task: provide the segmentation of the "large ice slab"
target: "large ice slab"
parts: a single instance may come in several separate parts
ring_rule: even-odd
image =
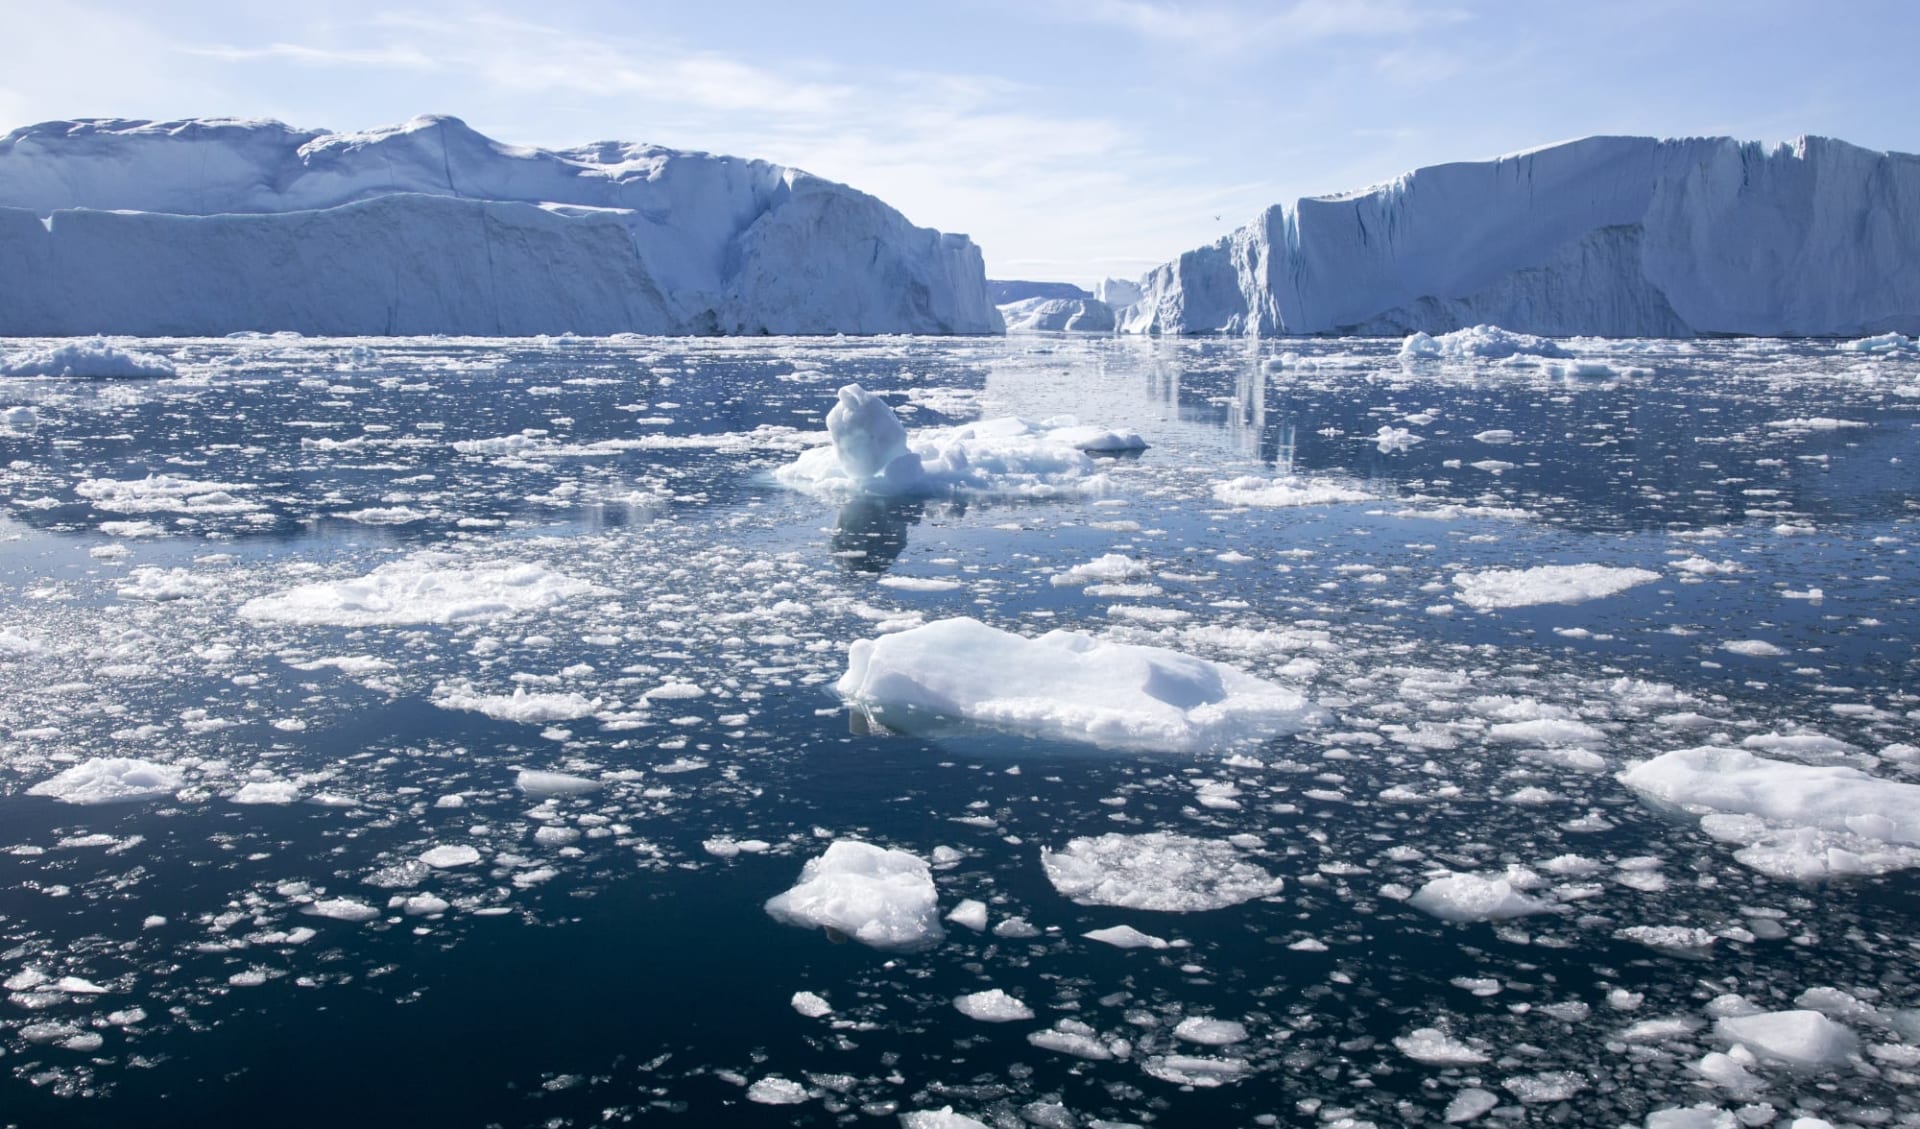
[[[1097,299],[1035,297],[998,306],[1008,333],[1031,332],[1067,332],[1112,333],[1116,327],[1115,313],[1112,307]]]
[[[209,335],[241,330],[291,330],[312,334],[593,334],[996,333],[1003,325],[987,294],[982,253],[967,238],[918,227],[873,196],[795,169],[762,162],[615,141],[556,151],[502,145],[448,116],[423,116],[395,126],[348,134],[296,129],[277,122],[218,120],[155,122],[102,119],[40,123],[0,139],[0,336]]]
[[[1287,733],[1322,722],[1325,713],[1297,692],[1226,665],[1158,647],[1118,643],[1063,629],[1031,639],[960,616],[852,644],[846,672],[835,687],[843,697],[894,728],[913,729],[960,721],[1056,739],[1116,748],[1190,750],[1227,746],[1239,740]]]
[[[553,606],[582,595],[602,593],[606,590],[534,562],[470,562],[446,553],[424,552],[378,567],[365,576],[348,580],[311,583],[244,602],[239,613],[247,619],[297,624],[355,627],[436,623],[443,624],[481,622]]]
[[[184,773],[178,768],[139,758],[121,757],[95,757],[68,768],[28,789],[28,794],[49,797],[69,804],[88,805],[136,801],[170,796],[184,785]]]
[[[1634,765],[1619,774],[1620,781],[1645,799],[1701,816],[1702,830],[1722,841],[1743,844],[1733,857],[1752,868],[1780,877],[1806,879],[1877,873],[1920,865],[1920,785],[1879,778],[1845,765],[1810,765],[1761,757],[1742,749],[1705,746],[1669,752]]]
[[[883,848],[857,840],[843,839],[832,843],[823,854],[805,863],[797,885],[765,902],[766,912],[782,922],[803,927],[823,927],[877,949],[910,950],[934,946],[945,936],[938,917],[937,897],[928,862],[908,851]]]
[[[125,377],[170,377],[177,374],[174,365],[168,359],[149,353],[122,349],[97,336],[89,339],[36,348],[31,347],[0,354],[0,376],[40,376],[74,378]]]
[[[1639,585],[1659,580],[1660,574],[1646,569],[1585,564],[1545,565],[1526,568],[1500,568],[1458,573],[1452,578],[1463,602],[1481,611],[1552,603],[1572,604],[1613,595]]]
[[[1061,416],[1034,422],[1008,417],[909,433],[885,400],[856,384],[842,387],[826,419],[830,444],[806,450],[792,463],[775,471],[775,479],[790,488],[829,497],[983,495],[1030,497],[1081,496],[1105,492],[1107,480],[1087,451],[1116,452],[1144,450],[1146,443],[1136,432],[1081,424],[1075,417]]]
[[[1819,136],[1771,147],[1724,138],[1659,139],[1601,135],[1487,161],[1434,165],[1362,191],[1271,207],[1254,221],[1147,274],[1140,300],[1125,311],[1124,330],[1149,333],[1368,334],[1440,333],[1490,322],[1526,334],[1620,336],[1914,334],[1920,320],[1920,157],[1872,151]]]

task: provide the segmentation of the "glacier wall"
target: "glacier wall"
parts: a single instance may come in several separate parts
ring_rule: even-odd
[[[1920,331],[1920,156],[1876,152],[1817,136],[1771,148],[1724,138],[1670,140],[1594,137],[1498,159],[1427,167],[1366,191],[1277,206],[1213,244],[1184,254],[1142,277],[1142,298],[1123,315],[1122,329],[1138,333],[1385,334],[1447,331],[1483,322],[1545,335],[1684,336],[1701,334],[1842,335]]]
[[[988,295],[981,251],[965,237],[918,227],[876,198],[807,173],[762,162],[611,141],[561,152],[505,146],[448,117],[426,117],[362,134],[297,130],[276,122],[98,120],[42,123],[0,137],[0,335],[211,334],[250,330],[337,334],[727,333],[747,334],[998,333],[1004,327]]]

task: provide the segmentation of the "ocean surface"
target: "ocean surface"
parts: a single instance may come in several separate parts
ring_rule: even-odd
[[[1790,341],[1572,341],[1577,360],[1402,361],[1397,340],[1187,341],[1036,336],[1006,339],[241,339],[121,342],[172,359],[174,379],[0,381],[0,1125],[299,1126],[897,1125],[897,1114],[948,1109],[994,1126],[1637,1124],[1658,1111],[1704,1104],[1748,1124],[1920,1125],[1920,855],[1881,819],[1806,831],[1650,803],[1617,776],[1636,762],[1702,745],[1920,783],[1920,359]],[[833,692],[852,642],[964,615],[1029,636],[1060,627],[1215,659],[1298,690],[1331,712],[1322,728],[1196,753],[1126,751],[953,725],[927,737],[874,731]],[[884,395],[910,431],[1011,415],[1136,429],[1150,446],[1059,485],[917,499],[832,499],[785,488],[773,473],[825,438],[822,417],[846,383]],[[969,898],[987,906],[985,930],[950,921],[936,946],[891,952],[774,919],[762,907],[837,839],[860,839],[929,859],[943,914]],[[1155,911],[1153,874],[1132,905],[1081,904],[1054,888],[1041,859],[1081,837],[1157,835],[1224,844],[1283,883],[1276,893],[1211,910]],[[1856,1041],[1816,1063],[1743,1059],[1723,1021],[1777,1010],[1823,1013]],[[1477,578],[1573,564],[1625,586],[1560,602],[1475,601]],[[1533,911],[1497,920],[1445,920],[1415,894],[1448,873],[1502,882]],[[139,798],[86,804],[71,770],[128,757],[162,769]],[[1033,1018],[983,1023],[952,1001],[993,988],[1024,1002]],[[1139,564],[1123,584],[1054,582],[1108,553]],[[1168,944],[1127,949],[1084,936],[1122,924]]]

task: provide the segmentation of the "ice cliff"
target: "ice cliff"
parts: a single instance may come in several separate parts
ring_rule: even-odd
[[[1433,165],[1368,190],[1271,207],[1254,222],[1147,274],[1140,300],[1123,314],[1122,329],[1141,333],[1380,334],[1447,331],[1483,322],[1545,335],[1686,336],[1699,334],[1840,335],[1920,331],[1920,156],[1877,152],[1817,136],[1771,148],[1724,138],[1671,140],[1596,136],[1490,161]]]
[[[327,133],[260,121],[60,121],[25,127],[0,138],[0,335],[213,334],[242,330],[291,330],[315,334],[656,334],[997,333],[1003,324],[988,295],[981,252],[967,237],[916,227],[876,198],[801,171],[762,162],[613,141],[558,151],[504,146],[451,117],[430,116],[363,133]]]

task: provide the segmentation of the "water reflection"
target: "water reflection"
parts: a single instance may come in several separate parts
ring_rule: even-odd
[[[884,573],[893,565],[907,545],[909,529],[921,521],[926,507],[924,500],[860,496],[842,505],[831,540],[831,550],[835,558],[851,571],[867,573]],[[965,504],[955,503],[963,514]]]

